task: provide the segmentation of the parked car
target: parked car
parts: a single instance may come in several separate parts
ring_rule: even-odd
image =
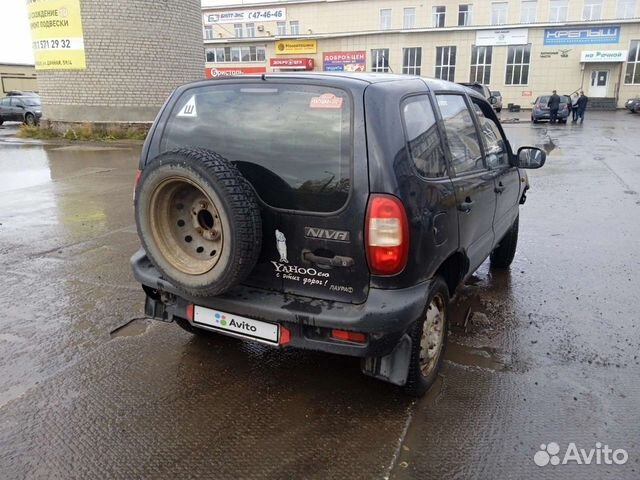
[[[40,98],[36,96],[10,96],[0,99],[0,126],[6,121],[15,121],[22,122],[28,125],[33,126],[37,124],[42,115]]]
[[[478,82],[471,82],[467,83],[463,82],[458,83],[474,90],[479,93],[491,104],[495,111],[500,112],[502,108],[502,98],[500,94],[496,95],[489,88],[489,87]]]
[[[159,113],[143,147],[134,189],[135,218],[142,247],[131,259],[134,274],[146,293],[145,312],[149,317],[176,323],[191,333],[215,332],[280,348],[295,347],[359,357],[364,374],[402,386],[412,395],[423,395],[436,378],[447,339],[450,296],[490,256],[493,268],[508,268],[514,258],[518,236],[519,205],[525,202],[527,183],[523,168],[540,168],[546,160],[543,150],[524,146],[514,153],[493,109],[483,96],[453,83],[399,75],[368,74],[291,74],[281,75],[251,75],[191,83],[176,89]]]
[[[640,97],[638,98],[633,98],[628,100],[625,104],[625,108],[629,110],[630,112],[635,113],[640,112]]]
[[[502,108],[503,101],[502,97],[501,92],[495,90],[491,90],[491,98],[495,98],[495,102],[491,102],[494,108],[498,113],[501,112]]]
[[[38,93],[33,92],[23,91],[18,91],[12,90],[14,91],[8,91],[5,96],[34,96],[39,97]]]
[[[548,103],[550,95],[538,96],[534,102],[531,117],[532,123],[537,123],[542,120],[550,120],[550,110],[548,107]],[[569,115],[569,106],[571,103],[571,98],[567,95],[560,95],[560,107],[558,113],[558,121],[565,124]]]

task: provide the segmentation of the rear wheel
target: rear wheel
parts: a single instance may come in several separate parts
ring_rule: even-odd
[[[517,244],[519,227],[519,217],[516,217],[516,219],[504,237],[494,249],[490,255],[490,259],[492,267],[503,268],[508,268],[511,264],[515,256]]]
[[[36,125],[36,119],[34,115],[30,113],[27,113],[25,116],[25,124],[32,127]]]
[[[412,347],[409,369],[405,391],[410,395],[420,397],[424,395],[435,381],[443,358],[447,338],[449,298],[449,291],[446,282],[440,277],[436,277],[431,284],[427,300],[427,306],[422,317],[415,323],[410,332]]]

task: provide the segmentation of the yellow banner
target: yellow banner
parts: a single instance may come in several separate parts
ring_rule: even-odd
[[[317,52],[317,40],[283,40],[275,42],[275,54],[311,54]]]
[[[82,70],[86,69],[83,31],[80,6],[80,0],[27,0],[28,12],[32,38],[32,46],[34,53],[36,70]]]

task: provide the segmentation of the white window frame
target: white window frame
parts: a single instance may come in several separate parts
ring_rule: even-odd
[[[549,22],[563,22],[567,21],[568,17],[568,0],[550,0],[549,7]]]
[[[389,8],[379,9],[380,30],[390,30],[392,23],[392,9]]]
[[[416,22],[416,7],[405,7],[403,10],[403,29],[410,29],[415,28]]]
[[[210,40],[214,39],[215,34],[214,29],[212,25],[205,25],[204,28],[204,32],[203,32],[205,41],[206,40]]]
[[[582,16],[582,20],[588,21],[593,20],[598,20],[602,19],[603,4],[603,0],[584,0]]]
[[[440,5],[434,5],[432,8],[432,20],[434,28],[444,28],[446,25],[446,6]],[[443,11],[438,11],[438,9],[443,9]],[[441,21],[439,20],[442,16]]]
[[[521,10],[520,23],[524,24],[535,23],[537,15],[537,0],[521,0]]]
[[[626,61],[624,74],[625,76],[624,85],[640,85],[640,83],[634,83],[633,80],[637,71],[640,70],[640,39],[634,39],[630,41],[629,45],[627,61]],[[630,65],[633,65],[631,79],[630,83],[626,82],[626,73]],[[636,55],[634,61],[629,58],[632,50],[632,46],[635,42],[637,44]]]
[[[248,38],[252,38],[256,36],[256,28],[255,23],[246,23],[245,26],[246,35]]]
[[[380,48],[378,49],[371,49],[371,57],[372,63],[371,68],[371,72],[378,73],[386,73],[391,71],[389,60],[389,48]],[[378,67],[380,57],[385,58],[387,66]],[[386,55],[384,54],[386,50]]]
[[[244,28],[243,24],[239,23],[241,24],[234,24],[234,28],[235,38],[243,38],[244,34]]]
[[[508,23],[508,2],[504,1],[498,2],[492,2],[491,7],[491,25],[503,25]],[[502,10],[495,10],[498,6],[504,9]],[[498,14],[496,19],[496,13]]]
[[[458,26],[470,26],[472,23],[472,9],[473,5],[471,4],[459,4],[458,9]],[[464,15],[464,20],[462,24],[460,24],[460,15]],[[460,7],[467,7],[467,11],[462,11]]]
[[[289,23],[290,33],[290,35],[300,35],[300,22],[295,20],[291,20]]]
[[[239,46],[237,47],[214,47],[205,49],[205,61],[208,63],[264,63],[266,60],[266,46]],[[242,60],[243,53],[246,54],[248,49],[249,55],[249,60]],[[213,52],[214,56],[214,60],[208,60],[208,54]],[[232,60],[232,55],[237,53],[239,60]]]
[[[422,47],[406,47],[402,49],[402,63],[403,61],[402,72],[404,74],[417,75],[421,75],[422,57]],[[409,56],[409,63],[405,65],[405,52],[410,49]],[[420,61],[418,64],[418,53],[420,53]],[[413,53],[413,60],[411,57],[411,53]]]
[[[492,46],[476,46],[472,46],[469,81],[472,82],[477,82],[486,85],[490,84],[491,81],[492,61],[487,62],[487,53],[491,52],[489,56],[493,59],[493,53]],[[480,79],[478,74],[478,68],[482,68],[482,74]],[[471,74],[473,67],[476,67],[475,76]],[[488,77],[485,82],[485,74],[488,70]]]
[[[524,45],[507,46],[504,77],[504,86],[528,86],[528,81],[531,77],[531,69],[532,47],[531,43]],[[513,66],[520,66],[520,82],[522,79],[522,66],[527,66],[527,83],[513,83],[514,76],[512,72],[512,82],[507,84],[507,70],[510,65]],[[515,62],[515,57],[517,56],[514,52],[514,63],[508,64],[509,50],[510,48],[518,49],[522,49],[522,62],[519,63]],[[527,47],[529,50],[529,62],[527,63],[524,62],[524,54]]]
[[[276,25],[277,27],[277,32],[278,36],[282,36],[287,35],[286,21],[278,21]]]
[[[616,17],[619,19],[628,19],[636,17],[636,0],[618,0],[617,4]]]
[[[457,50],[456,46],[435,46],[435,56],[434,77],[439,79],[446,80],[453,82],[455,81],[455,75],[457,56]],[[446,71],[447,73],[445,77],[442,73]],[[440,48],[440,55],[437,53]],[[438,75],[438,71],[440,71],[440,75]],[[453,56],[453,62],[451,61]]]

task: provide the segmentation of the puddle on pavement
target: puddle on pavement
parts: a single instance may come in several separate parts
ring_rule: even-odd
[[[465,366],[470,366],[483,368],[498,371],[502,371],[507,369],[506,363],[500,359],[497,353],[494,349],[487,347],[473,347],[456,343],[450,340],[447,345],[444,359],[453,363]]]
[[[123,325],[119,327],[110,332],[111,339],[122,337],[127,337],[136,336],[144,334],[152,323],[152,320],[144,318],[140,319],[133,319]]]

